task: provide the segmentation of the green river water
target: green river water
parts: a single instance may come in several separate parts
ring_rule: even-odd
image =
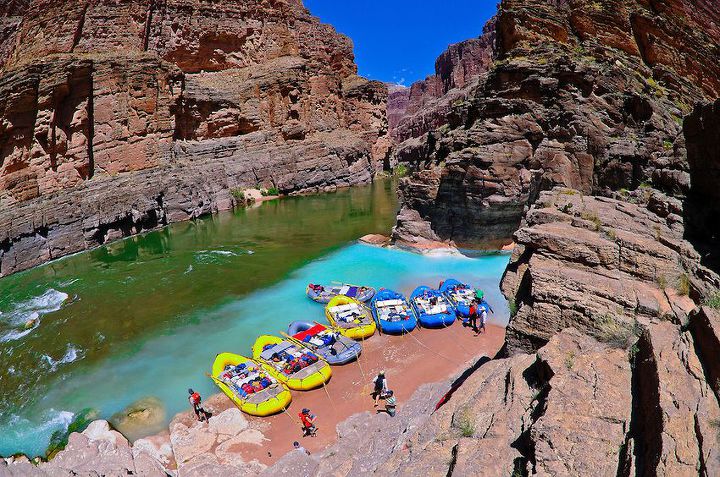
[[[306,282],[353,281],[392,288],[408,293],[419,284],[436,285],[438,278],[453,276],[485,288],[501,322],[507,319],[507,307],[498,290],[498,281],[508,261],[507,255],[490,255],[473,258],[449,255],[433,257],[357,244],[354,240],[367,233],[390,233],[398,206],[392,181],[381,181],[373,185],[329,194],[271,201],[254,208],[239,210],[180,224],[60,260],[0,280],[0,456],[15,453],[42,454],[53,431],[66,427],[76,413],[90,407],[105,419],[136,400],[153,395],[165,405],[166,421],[186,406],[186,389],[192,386],[206,395],[217,391],[204,375],[218,351],[247,353],[257,334],[279,332],[295,319],[323,319],[322,308],[303,296]]]

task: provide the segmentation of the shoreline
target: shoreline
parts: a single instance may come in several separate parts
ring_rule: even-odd
[[[357,239],[358,243],[386,248],[394,248],[428,256],[449,254],[452,255],[475,256],[498,254],[511,254],[515,247],[515,241],[508,243],[500,240],[489,242],[470,247],[459,247],[453,242],[424,241],[422,242],[393,241],[391,236],[379,234],[368,234]]]
[[[321,452],[337,442],[338,436],[336,428],[346,420],[360,413],[376,411],[370,396],[372,379],[382,368],[386,371],[389,386],[394,392],[398,402],[397,412],[402,414],[404,405],[422,385],[447,381],[483,356],[491,358],[499,351],[504,342],[505,330],[503,326],[489,324],[486,333],[475,336],[472,330],[457,322],[448,328],[432,330],[420,329],[403,336],[376,335],[365,342],[360,360],[346,365],[333,367],[333,376],[327,386],[310,391],[292,391],[293,400],[287,412],[262,418],[245,415],[233,417],[243,430],[232,440],[208,445],[207,442],[216,438],[212,433],[212,424],[197,422],[190,410],[177,414],[169,423],[169,430],[138,440],[145,448],[149,440],[156,449],[172,447],[174,455],[164,456],[171,470],[197,466],[199,461],[240,462],[257,467],[272,466],[291,450],[294,440],[313,453]],[[205,409],[212,412],[214,417],[240,414],[234,404],[222,393],[217,393],[204,399]],[[306,406],[317,416],[318,436],[303,438],[297,413]],[[190,449],[179,450],[177,441],[188,441]],[[378,409],[385,409],[381,400]]]

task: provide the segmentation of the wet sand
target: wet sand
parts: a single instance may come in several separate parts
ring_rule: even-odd
[[[293,400],[288,412],[265,418],[247,417],[253,427],[261,430],[267,440],[261,445],[245,444],[236,449],[247,462],[256,459],[265,464],[271,465],[291,449],[293,441],[298,441],[311,452],[317,452],[336,442],[336,425],[355,413],[375,410],[370,394],[372,390],[371,380],[383,368],[386,372],[389,388],[393,390],[398,402],[397,412],[402,413],[403,404],[421,384],[445,380],[466,368],[470,361],[484,354],[492,358],[504,342],[505,328],[499,326],[489,325],[486,333],[475,336],[473,331],[457,322],[450,327],[438,330],[419,329],[408,335],[401,336],[375,335],[364,343],[360,361],[333,367],[333,375],[327,387],[305,392],[292,390]],[[302,437],[298,413],[306,406],[317,416],[318,437]],[[221,404],[222,408],[232,407],[229,400],[224,395],[213,397],[213,403]],[[383,400],[377,409],[384,409]]]

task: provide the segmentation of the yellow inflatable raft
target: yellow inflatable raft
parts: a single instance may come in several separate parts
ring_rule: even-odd
[[[253,346],[253,358],[263,364],[270,374],[293,390],[310,390],[321,386],[330,379],[332,372],[329,364],[318,355],[309,349],[294,342],[288,341],[276,336],[264,335],[257,338]]]
[[[331,299],[327,305],[325,310],[327,318],[332,326],[338,328],[343,335],[349,338],[359,340],[367,338],[373,335],[376,330],[376,324],[369,309],[356,299],[343,295],[338,295]]]
[[[268,416],[282,411],[288,407],[292,399],[291,394],[287,387],[276,379],[259,363],[243,356],[230,353],[220,353],[216,358],[212,367],[212,379],[221,390],[245,413],[256,416]]]

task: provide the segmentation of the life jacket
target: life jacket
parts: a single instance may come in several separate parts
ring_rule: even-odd
[[[314,424],[309,420],[314,416],[311,414],[303,414],[302,411],[299,415],[301,421],[304,427],[310,427]]]
[[[199,405],[201,402],[201,396],[198,394],[200,393],[194,392],[190,397],[191,403],[194,405]]]

